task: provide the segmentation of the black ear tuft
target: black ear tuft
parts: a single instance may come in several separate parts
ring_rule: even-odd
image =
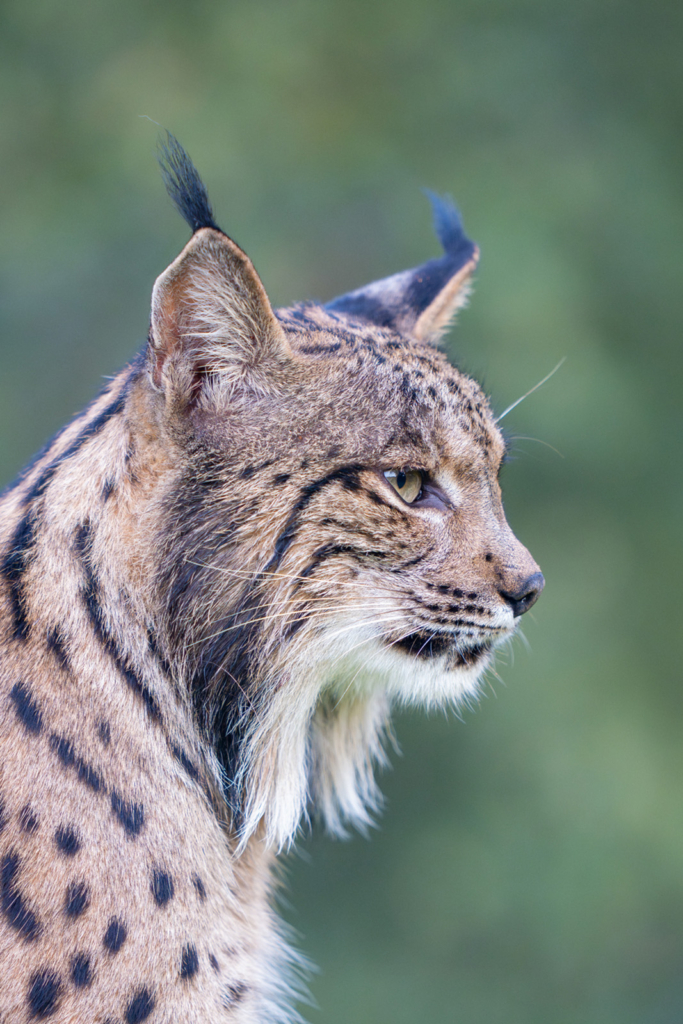
[[[424,193],[431,202],[434,227],[435,232],[445,251],[448,255],[456,257],[463,254],[467,259],[471,257],[473,247],[471,242],[465,234],[460,213],[450,196],[441,197],[436,193],[428,189],[423,189]]]
[[[178,210],[194,232],[206,227],[221,230],[215,221],[206,189],[197,171],[185,150],[171,133],[166,132],[166,140],[158,144],[158,158],[167,192]]]
[[[459,212],[452,201],[425,190],[431,202],[436,233],[445,251],[443,255],[410,270],[403,271],[336,298],[326,305],[327,309],[355,317],[421,340],[436,341],[448,327],[454,314],[465,302],[469,291],[468,284],[478,259],[478,248],[464,233]]]

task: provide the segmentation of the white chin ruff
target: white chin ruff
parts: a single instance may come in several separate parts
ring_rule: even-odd
[[[480,679],[493,658],[493,645],[484,650],[469,664],[464,664],[451,653],[441,653],[427,657],[392,646],[374,637],[368,637],[365,641],[357,642],[330,662],[324,689],[338,697],[385,692],[392,702],[430,709],[447,705],[454,705],[476,696]],[[511,635],[511,631],[496,639],[496,646]]]

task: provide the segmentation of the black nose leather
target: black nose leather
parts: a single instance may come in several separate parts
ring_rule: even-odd
[[[511,607],[515,617],[520,616],[531,608],[538,598],[544,586],[545,582],[542,573],[538,572],[529,577],[516,592],[512,592],[500,590],[501,595],[508,603]]]

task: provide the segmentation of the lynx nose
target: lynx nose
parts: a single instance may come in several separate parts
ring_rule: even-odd
[[[540,594],[544,586],[545,582],[544,578],[541,572],[536,572],[524,581],[522,585],[514,592],[501,590],[500,594],[512,608],[515,617],[519,617],[533,606]]]

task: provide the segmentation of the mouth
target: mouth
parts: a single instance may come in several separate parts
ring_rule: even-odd
[[[452,635],[424,633],[418,631],[410,634],[394,642],[391,646],[398,649],[411,656],[427,660],[443,656],[447,656],[449,660],[449,668],[466,667],[472,667],[484,658],[491,648],[491,643],[484,642],[465,648],[458,647],[455,639]]]

